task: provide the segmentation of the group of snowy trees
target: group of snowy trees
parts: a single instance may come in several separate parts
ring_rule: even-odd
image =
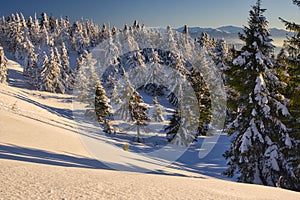
[[[43,56],[41,64],[41,70],[38,75],[38,67],[36,67],[36,72],[37,76],[32,76],[32,80],[33,79],[38,76],[37,82],[36,83],[36,87],[39,87],[40,90],[51,92],[60,93],[65,93],[65,91],[72,89],[75,79],[75,75],[73,71],[70,66],[69,61],[67,50],[65,44],[63,43],[60,53],[57,47],[50,49],[50,59],[44,51]],[[27,67],[32,70],[32,65]],[[26,64],[23,71],[26,72]]]
[[[77,51],[79,53],[83,52],[83,50],[87,50],[89,47],[97,45],[107,35],[107,31],[105,27],[102,30],[91,21],[75,21],[72,25],[67,16],[64,20],[61,16],[60,18],[48,17],[46,13],[42,13],[39,19],[36,15],[32,18],[30,15],[26,20],[21,12],[2,18],[0,33],[2,41],[6,43],[9,48],[14,54],[17,59],[24,59],[26,49],[28,49],[28,40],[35,46],[38,47],[36,50],[42,49],[48,46],[52,47],[60,45],[60,47],[64,41],[68,49]]]
[[[137,90],[141,88],[149,95],[154,97],[165,95],[174,106],[178,109],[189,111],[188,104],[182,103],[178,97],[183,94],[184,86],[180,83],[185,80],[191,83],[192,88],[194,88],[199,105],[199,109],[205,111],[197,118],[201,118],[202,122],[209,121],[208,117],[209,113],[209,106],[203,104],[209,102],[209,93],[201,73],[197,73],[183,57],[176,52],[166,51],[159,49],[147,48],[143,48],[143,42],[147,37],[156,38],[161,36],[160,31],[144,29],[136,22],[133,27],[125,26],[123,33],[116,37],[110,37],[106,42],[107,46],[107,50],[104,61],[108,63],[107,69],[104,72],[102,77],[98,77],[93,66],[95,63],[88,52],[81,55],[78,60],[81,70],[77,71],[76,91],[78,91],[78,99],[90,105],[89,108],[95,107],[95,111],[99,122],[104,123],[104,127],[112,127],[107,123],[113,123],[114,117],[118,117],[132,125],[136,128],[137,136],[137,141],[142,141],[140,135],[140,129],[150,121],[164,122],[163,112],[160,107],[158,101],[154,98],[153,106],[149,106],[142,101],[142,97]],[[182,135],[176,134],[175,133],[173,142],[180,145],[187,145],[196,138],[197,133],[189,134],[187,130],[181,129]],[[174,36],[173,30],[169,29],[166,32],[167,38],[160,39],[170,41],[164,45],[177,46]],[[183,113],[190,119],[178,121],[179,124],[184,122],[187,127],[188,122],[193,121],[191,114]],[[102,87],[109,91],[106,96],[103,91],[99,92],[99,86],[95,87],[99,79]],[[122,56],[116,57],[116,52],[123,52],[125,48],[126,52]],[[168,66],[171,70],[163,69],[163,66]],[[113,109],[108,109],[108,105],[112,105]],[[204,125],[200,123],[195,126],[196,127]],[[104,111],[110,115],[101,114]],[[97,101],[93,101],[95,94]],[[89,116],[90,111],[86,112]],[[131,49],[139,49],[133,51]]]
[[[22,13],[16,13],[6,17],[3,16],[0,25],[0,43],[6,47],[16,59],[24,62],[24,76],[28,77],[29,82],[33,88],[53,92],[63,93],[73,88],[75,74],[74,67],[70,66],[70,59],[69,54],[76,51],[78,57],[86,51],[95,46],[108,37],[110,32],[104,24],[102,30],[95,24],[91,21],[75,21],[72,25],[67,16],[65,19],[61,18],[48,17],[46,13],[42,13],[40,18],[29,16],[26,20]],[[114,34],[118,31],[115,29]]]
[[[120,92],[115,83],[113,83],[113,89],[110,96],[110,99],[107,97],[106,92],[102,85],[98,80],[95,95],[95,110],[98,122],[103,123],[104,128],[104,132],[111,133],[115,133],[115,128],[112,126],[111,117],[112,114],[120,116],[121,120],[128,122],[134,125],[133,128],[136,128],[137,135],[136,140],[138,142],[142,142],[142,140],[140,128],[148,123],[150,119],[154,121],[164,121],[162,110],[158,102],[157,97],[155,97],[153,101],[154,105],[151,114],[148,110],[149,106],[142,101],[142,97],[134,87],[130,81],[126,72],[123,70],[124,78],[124,87],[120,88]],[[115,109],[115,113],[112,112],[112,107],[109,103],[111,102]]]

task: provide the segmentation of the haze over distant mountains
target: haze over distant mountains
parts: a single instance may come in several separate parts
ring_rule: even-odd
[[[243,33],[243,29],[242,27],[232,26],[221,26],[223,27],[213,28],[192,27],[188,27],[189,33],[192,38],[200,37],[203,31],[210,35],[210,37],[218,39],[223,38],[230,44],[241,44],[242,42],[243,41],[239,40],[238,33]],[[274,28],[270,28],[270,30],[274,43],[275,46],[282,46],[283,42],[287,35],[291,35],[291,33],[285,30],[281,29]],[[180,32],[182,32],[183,31],[184,27],[180,27],[180,28],[173,29]]]

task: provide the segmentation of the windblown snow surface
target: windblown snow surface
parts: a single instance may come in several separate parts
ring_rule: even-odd
[[[35,91],[29,89],[22,75],[22,67],[14,61],[9,61],[9,71],[8,86],[0,85],[0,199],[115,199],[241,199],[268,199],[272,200],[293,199],[300,199],[300,194],[292,191],[256,185],[237,183],[220,175],[226,167],[222,154],[229,145],[230,138],[222,134],[211,152],[203,159],[198,158],[199,149],[201,144],[201,139],[190,147],[180,159],[159,171],[147,173],[139,173],[111,170],[99,161],[93,158],[86,149],[77,132],[77,127],[72,114],[72,96]]]

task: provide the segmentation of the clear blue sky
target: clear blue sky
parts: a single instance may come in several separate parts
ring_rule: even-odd
[[[173,27],[179,27],[185,24],[190,26],[213,27],[217,27],[225,25],[235,25],[239,26],[246,25],[248,17],[248,12],[251,8],[251,5],[255,4],[256,0],[0,0],[0,15],[6,15],[17,12],[21,12],[26,16],[32,15],[36,12],[39,15],[42,11],[57,17],[68,15],[71,20],[79,19],[83,17],[86,19],[93,19],[96,23],[101,24],[104,22],[110,22],[111,25],[115,25],[122,28],[125,23],[131,24],[135,18],[148,27],[165,27],[170,24]],[[291,21],[300,22],[300,11],[297,6],[293,5],[291,0],[263,0],[263,7],[267,9],[265,15],[270,23],[270,27],[284,28],[283,24],[278,19],[279,16]]]

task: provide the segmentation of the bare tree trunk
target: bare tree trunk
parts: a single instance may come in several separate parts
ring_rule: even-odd
[[[281,182],[283,177],[281,176],[280,176],[277,183],[277,187],[281,188]]]
[[[140,139],[140,126],[138,122],[137,125],[137,142],[140,143],[141,142]]]

